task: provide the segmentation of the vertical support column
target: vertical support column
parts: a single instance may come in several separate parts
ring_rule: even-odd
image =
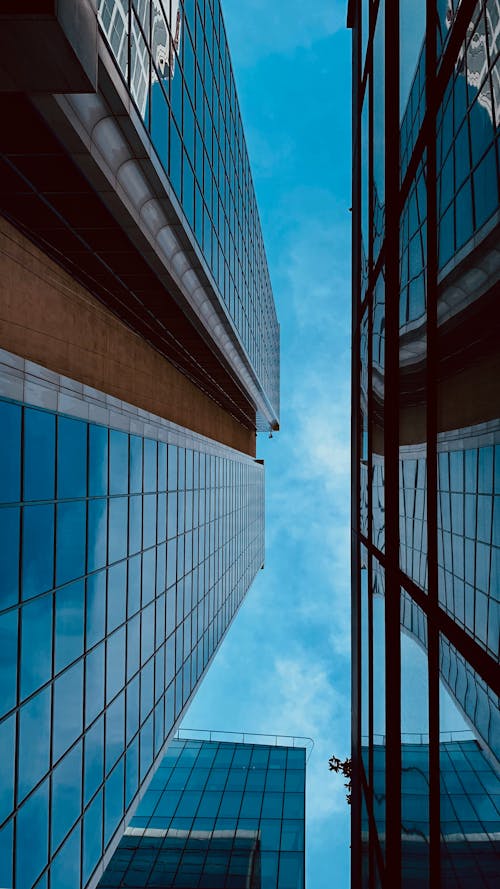
[[[386,363],[384,419],[386,563],[385,590],[386,718],[386,805],[386,885],[396,889],[401,886],[401,756],[400,733],[401,712],[400,691],[400,599],[399,576],[399,215],[400,144],[399,129],[399,3],[392,3],[385,6],[385,45],[387,49],[385,72],[385,151],[386,227],[385,250],[386,286]]]
[[[437,508],[437,406],[436,402],[437,368],[437,280],[438,258],[436,127],[437,101],[436,79],[437,61],[437,44],[435,0],[426,0],[426,124],[425,139],[427,155],[427,172],[426,176],[427,198],[427,277],[426,284],[427,306],[427,393],[426,416],[427,438],[427,506],[428,583],[429,604],[437,607],[438,597]],[[430,855],[429,868],[431,889],[440,889],[440,821],[439,738],[439,631],[432,619],[428,619],[429,754],[429,785]]]
[[[361,75],[360,48],[361,33],[360,26],[360,5],[359,0],[355,5],[352,35],[352,92],[353,96],[352,113],[353,150],[352,165],[352,361],[351,377],[352,381],[351,426],[351,586],[352,594],[351,617],[351,682],[352,696],[351,719],[352,790],[351,801],[351,884],[354,889],[361,887],[361,789],[360,773],[361,751],[361,632],[360,577],[359,506],[360,475],[359,406],[360,378],[359,367],[359,324],[360,216],[360,182],[361,178],[360,143],[360,121],[361,117],[359,84]]]

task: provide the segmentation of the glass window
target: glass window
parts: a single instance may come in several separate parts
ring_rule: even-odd
[[[130,493],[141,493],[143,489],[143,445],[142,438],[131,434],[130,439]]]
[[[143,781],[151,766],[153,755],[153,718],[151,714],[140,733],[140,780]]]
[[[141,563],[141,556],[139,555],[128,560],[128,586],[127,613],[129,617],[137,612],[140,607],[141,599],[141,574],[142,570]]]
[[[124,686],[125,660],[125,628],[123,627],[107,638],[106,684],[106,701],[109,702],[118,692]]]
[[[22,609],[21,638],[21,699],[25,698],[37,689],[50,680],[52,672],[52,595],[48,595],[26,605]]]
[[[177,491],[177,468],[178,450],[176,446],[168,444],[168,491]]]
[[[284,800],[283,817],[294,819],[303,817],[304,813],[304,795],[301,793],[290,793],[286,792],[284,796]]]
[[[278,889],[296,889],[303,886],[303,853],[281,852],[279,859],[279,872]]]
[[[54,498],[55,486],[55,416],[44,411],[28,408],[24,409],[24,457],[23,476],[24,500],[50,500]]]
[[[14,788],[16,741],[16,717],[14,715],[0,723],[0,749],[3,753],[0,757],[0,823],[4,821],[13,809],[14,801]],[[19,775],[20,787],[24,779],[23,758],[20,754]],[[24,735],[26,726],[22,728]],[[46,768],[41,772],[42,776]],[[28,763],[28,768],[32,764]]]
[[[58,503],[57,510],[56,566],[56,584],[60,585],[81,576],[85,573],[86,527],[86,501],[74,501],[65,503]]]
[[[58,759],[82,732],[83,712],[83,664],[81,660],[63,673],[54,683],[54,701],[52,739],[53,745],[53,761]]]
[[[140,616],[138,615],[128,621],[127,628],[127,678],[131,678],[136,673],[139,668],[140,650]]]
[[[167,489],[167,445],[163,442],[158,442],[158,485],[157,490],[164,493]]]
[[[168,538],[172,538],[176,536],[177,532],[177,494],[175,493],[169,493],[167,502],[168,504]]]
[[[107,428],[90,424],[89,429],[89,496],[105,496],[108,492],[108,432]]]
[[[104,570],[92,575],[87,578],[86,585],[87,591],[86,614],[86,647],[90,648],[104,637],[105,633],[106,605],[106,571]]]
[[[15,707],[17,694],[17,663],[18,641],[18,615],[16,611],[11,611],[0,615],[0,716]],[[37,679],[31,678],[31,670],[25,679],[28,688]]]
[[[154,603],[152,603],[145,608],[144,608],[141,614],[141,662],[144,663],[151,657],[154,649],[155,623],[155,608]]]
[[[129,463],[128,446],[128,438],[127,434],[116,430],[110,430],[109,435],[109,470],[110,476],[109,483],[111,495],[128,493],[128,467]]]
[[[155,577],[156,555],[155,550],[151,549],[143,553],[142,560],[142,605],[144,606],[146,603],[151,602],[155,595],[156,583]]]
[[[143,544],[144,548],[154,546],[156,543],[157,536],[156,529],[156,516],[157,512],[156,495],[148,494],[144,495],[143,502],[144,511],[143,516]]]
[[[105,717],[106,737],[105,760],[105,774],[109,772],[119,758],[125,748],[125,694],[123,691],[114,702],[107,708]]]
[[[11,819],[0,831],[0,878],[2,885],[7,887],[13,885],[13,831],[14,819]]]
[[[109,552],[108,561],[111,563],[126,558],[127,554],[128,524],[128,498],[122,497],[109,499]]]
[[[53,584],[54,556],[54,506],[50,505],[24,506],[23,513],[22,594],[24,599],[30,598],[52,588]]]
[[[67,754],[53,771],[52,778],[52,806],[51,829],[51,847],[53,851],[58,847],[77,819],[81,810],[82,778],[82,743],[80,742],[71,752]]]
[[[107,535],[108,501],[105,499],[88,500],[87,550],[87,570],[91,572],[106,565],[107,551]]]
[[[84,634],[84,621],[85,587],[83,580],[68,585],[56,592],[56,621],[55,644],[55,671],[58,672],[83,654]]]
[[[129,499],[129,552],[130,554],[139,552],[142,548],[142,496],[131,496]]]
[[[21,406],[6,402],[0,401],[0,427],[2,431],[0,438],[0,502],[16,502],[20,500],[21,470]]]
[[[84,798],[85,804],[89,801],[95,792],[102,783],[104,775],[104,718],[102,717],[85,733],[84,744]]]
[[[79,420],[65,417],[58,417],[57,442],[57,497],[62,498],[76,498],[85,497],[87,493],[87,424]]]
[[[0,508],[0,539],[2,543],[0,550],[0,576],[2,580],[0,591],[0,611],[18,602],[19,597],[20,529],[20,509],[16,507]]]
[[[51,688],[48,687],[33,698],[21,708],[19,720],[19,760],[18,799],[21,800],[30,793],[33,788],[49,770],[50,760],[50,734],[47,728],[50,724],[51,716]]]
[[[144,441],[144,491],[152,492],[157,490],[157,442],[147,438]]]
[[[49,798],[49,783],[48,778],[20,808],[17,817],[16,873],[16,885],[32,887],[48,859],[48,820]],[[29,854],[26,854],[26,837],[30,838]]]
[[[139,677],[137,676],[128,684],[126,691],[127,704],[126,713],[126,737],[127,743],[134,737],[139,727]]]
[[[61,887],[68,886],[80,886],[81,825],[80,821],[73,830],[61,849],[54,859],[51,866],[51,886]]]
[[[108,573],[107,616],[107,634],[111,632],[124,622],[126,617],[127,587],[127,563],[124,561],[109,568]]]
[[[138,788],[139,774],[139,764],[138,751],[139,745],[137,738],[129,747],[126,754],[126,789],[125,787],[126,798],[125,803],[128,808],[137,792]]]
[[[86,884],[96,866],[100,860],[102,853],[102,813],[103,803],[102,792],[99,792],[84,816],[83,825],[83,884]]]

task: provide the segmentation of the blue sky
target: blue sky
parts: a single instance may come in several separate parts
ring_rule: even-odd
[[[281,430],[272,440],[259,435],[258,454],[266,463],[267,505],[266,565],[254,584],[184,721],[186,727],[305,735],[313,737],[316,746],[309,762],[307,880],[314,889],[331,889],[333,875],[338,889],[349,886],[349,813],[341,777],[328,772],[329,755],[347,756],[350,746],[349,576],[350,348],[350,34],[345,27],[345,2],[322,0],[307,5],[300,0],[223,0],[223,8],[281,330],[282,347]]]

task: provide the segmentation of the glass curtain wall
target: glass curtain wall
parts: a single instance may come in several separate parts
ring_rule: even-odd
[[[49,875],[51,888],[86,886],[152,771],[263,560],[263,466],[236,452],[211,445],[180,446],[10,401],[0,400],[0,522],[1,528],[0,671],[0,885],[20,889],[46,886]]]
[[[304,889],[305,775],[305,749],[237,743],[187,740],[175,740],[171,744],[99,884],[99,889],[110,889],[166,886],[213,889]]]
[[[494,883],[493,855],[498,850],[499,800],[499,700],[500,498],[500,326],[498,308],[500,222],[500,8],[495,0],[462,0],[458,2],[355,0],[349,4],[349,23],[353,30],[353,513],[353,755],[354,765],[352,886],[491,887]],[[478,772],[484,808],[473,785]],[[484,850],[484,866],[477,863],[480,848]]]
[[[219,0],[98,0],[99,23],[131,95],[140,119],[145,127],[183,213],[185,228],[190,230],[203,256],[221,303],[227,313],[274,408],[279,412],[279,331],[257,206],[221,8]]]

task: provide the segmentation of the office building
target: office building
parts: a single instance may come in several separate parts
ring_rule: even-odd
[[[2,526],[0,624],[0,885],[14,889],[72,889],[95,886],[203,675],[264,559],[264,467],[255,458],[256,431],[279,427],[279,333],[221,11],[219,2],[49,1],[3,4],[0,13],[0,107],[5,122],[0,134],[0,522]]]
[[[164,886],[215,889],[302,889],[304,882],[305,783],[306,747],[268,746],[262,743],[186,740],[173,740],[99,884],[99,889]]]
[[[499,843],[499,749],[500,427],[499,227],[500,13],[497,2],[349,2],[348,21],[353,30],[353,454],[352,493],[353,724],[352,886],[494,886],[500,874],[492,863]],[[449,783],[448,756],[461,780]]]

